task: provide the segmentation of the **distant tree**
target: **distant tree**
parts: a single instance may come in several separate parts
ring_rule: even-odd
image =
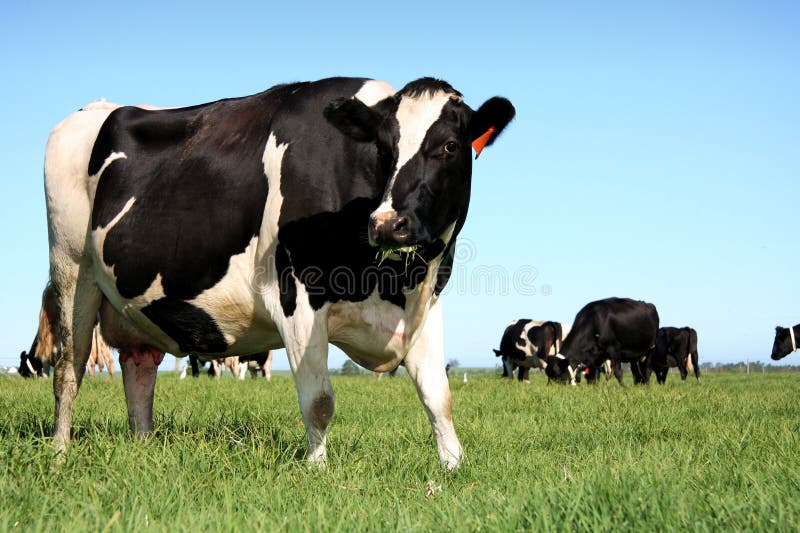
[[[341,371],[341,375],[350,376],[356,376],[361,374],[361,371],[358,366],[352,360],[347,360],[343,363]]]
[[[459,368],[460,366],[458,359],[454,358],[447,360],[447,366],[449,366],[451,370],[452,369]]]

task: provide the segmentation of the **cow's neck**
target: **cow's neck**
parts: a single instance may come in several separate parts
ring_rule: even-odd
[[[404,335],[404,340],[407,346],[412,346],[416,340],[435,296],[433,296],[437,278],[438,270],[442,257],[439,255],[428,263],[427,271],[424,280],[409,293],[407,293],[405,310],[406,324]]]

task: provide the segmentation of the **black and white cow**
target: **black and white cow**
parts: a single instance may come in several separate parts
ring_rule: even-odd
[[[650,350],[654,345],[659,323],[659,317],[654,304],[623,298],[609,298],[587,304],[577,314],[571,330],[564,340],[560,353],[547,359],[546,373],[551,379],[562,380],[569,379],[574,386],[577,373],[584,368],[598,369],[607,359],[611,361],[613,370],[620,384],[622,384],[622,362],[644,363]],[[632,363],[635,381],[640,380]]]
[[[792,353],[798,350],[798,338],[800,338],[800,324],[787,328],[778,326],[775,331],[775,335],[771,357],[772,360],[779,360]]]
[[[335,407],[327,366],[328,342],[337,345],[362,366],[377,371],[391,370],[403,360],[431,421],[442,466],[456,468],[463,453],[452,423],[450,394],[445,369],[440,294],[448,280],[457,237],[465,221],[469,204],[473,155],[494,142],[516,113],[508,100],[494,96],[474,111],[448,83],[431,78],[418,79],[397,92],[384,82],[350,77],[278,85],[259,94],[184,108],[158,110],[102,104],[91,105],[67,118],[51,132],[45,159],[45,179],[50,247],[50,289],[59,309],[49,326],[58,345],[54,388],[56,400],[55,445],[62,450],[69,441],[71,417],[91,339],[91,328],[98,311],[108,344],[119,349],[130,427],[141,436],[152,432],[152,407],[156,370],[164,354],[238,355],[286,347],[307,434],[309,462],[325,463],[327,429]]]
[[[44,363],[41,358],[37,357],[36,352],[39,339],[35,338],[27,352],[23,350],[20,354],[20,363],[18,369],[18,374],[25,378],[49,377],[49,366]]]
[[[700,372],[698,363],[697,340],[697,332],[693,328],[685,327],[680,328],[674,327],[663,327],[658,329],[655,345],[649,357],[649,366],[646,376],[648,380],[650,371],[654,372],[658,383],[664,384],[670,367],[677,367],[681,375],[681,379],[685,381],[689,370],[693,370],[696,378],[699,382]]]
[[[514,379],[514,371],[518,369],[518,377],[519,381],[529,382],[529,374],[531,368],[545,369],[546,365],[545,358],[549,355],[555,355],[559,351],[563,337],[569,330],[569,325],[563,326],[560,322],[546,321],[539,321],[528,319],[518,319],[507,326],[502,336],[499,350],[494,349],[495,356],[501,357],[503,368],[502,377]]]

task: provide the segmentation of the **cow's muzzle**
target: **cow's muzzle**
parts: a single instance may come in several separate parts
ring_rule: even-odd
[[[368,229],[369,241],[372,246],[387,248],[402,247],[409,244],[410,236],[410,224],[407,217],[399,215],[394,211],[373,213],[370,217]]]

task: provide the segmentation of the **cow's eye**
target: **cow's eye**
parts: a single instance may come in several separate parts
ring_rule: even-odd
[[[456,152],[458,148],[458,144],[457,143],[453,141],[448,141],[444,146],[444,151],[451,154]]]

